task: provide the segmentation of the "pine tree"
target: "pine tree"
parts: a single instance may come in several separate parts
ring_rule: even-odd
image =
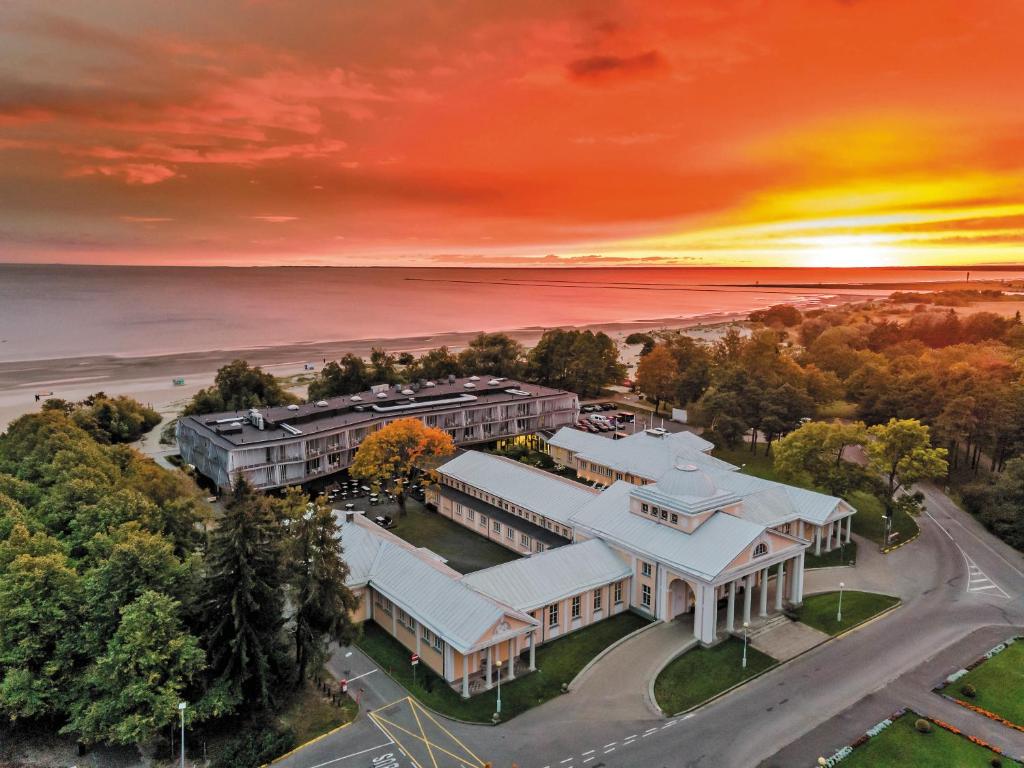
[[[350,570],[344,561],[339,526],[333,512],[319,499],[314,504],[298,490],[289,493],[284,501],[294,513],[291,529],[291,600],[294,610],[292,623],[297,681],[301,683],[310,667],[318,668],[327,657],[327,647],[330,642],[348,643],[354,637],[355,629],[350,617],[359,602],[345,584]]]
[[[255,491],[244,479],[238,479],[219,525],[212,535],[209,554],[206,605],[207,646],[216,683],[227,687],[238,702],[264,709],[272,704],[274,686],[283,676],[281,653],[284,612],[283,596],[286,577],[284,562],[283,529],[271,500]]]

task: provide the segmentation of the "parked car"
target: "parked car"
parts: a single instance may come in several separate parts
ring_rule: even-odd
[[[633,423],[635,420],[635,415],[630,412],[620,411],[615,414],[618,421],[624,423]]]
[[[587,416],[588,420],[594,423],[600,424],[609,423],[609,418],[601,414],[594,413]]]
[[[581,407],[581,412],[586,413],[592,413],[600,410],[600,407],[594,404],[586,404]]]
[[[617,408],[616,404],[610,402],[600,403],[601,410],[606,411],[612,411]]]

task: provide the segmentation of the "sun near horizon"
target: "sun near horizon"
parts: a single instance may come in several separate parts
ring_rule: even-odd
[[[185,265],[358,264],[417,266],[686,265],[827,267],[1004,264],[1024,262],[1024,168],[1018,74],[1024,65],[1018,32],[1024,25],[1024,5],[1006,0],[973,3],[861,0],[718,1],[656,6],[624,0],[614,2],[413,4],[394,0],[366,5],[325,2],[233,2],[169,7],[149,0],[47,6],[18,0],[0,7],[0,231],[1,261]]]

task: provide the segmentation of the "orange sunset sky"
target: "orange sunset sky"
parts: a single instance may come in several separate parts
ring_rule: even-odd
[[[394,2],[390,0],[281,1],[17,0],[0,4],[0,260],[150,264],[347,264],[468,265],[675,264],[835,266],[1024,262],[1024,4],[1018,0],[690,0],[686,2]]]

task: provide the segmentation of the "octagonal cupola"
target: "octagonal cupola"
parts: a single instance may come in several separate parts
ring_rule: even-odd
[[[684,530],[693,530],[709,514],[737,504],[740,500],[733,492],[719,487],[712,473],[684,460],[674,462],[673,466],[652,484],[635,488],[631,493],[631,511],[638,514],[677,526]]]

